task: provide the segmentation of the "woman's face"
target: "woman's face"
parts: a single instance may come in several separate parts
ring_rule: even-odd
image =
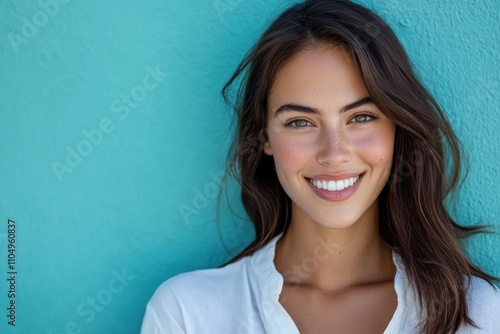
[[[370,99],[362,79],[350,54],[338,47],[317,46],[298,53],[277,72],[270,91],[267,108],[267,140],[264,144],[264,153],[273,156],[278,177],[282,186],[292,201],[292,220],[308,220],[329,228],[342,228],[351,226],[362,219],[377,219],[377,199],[390,174],[394,149],[395,126]]]

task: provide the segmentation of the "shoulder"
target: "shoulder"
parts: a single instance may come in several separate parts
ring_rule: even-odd
[[[152,298],[150,303],[160,302],[171,298],[182,299],[187,302],[187,299],[202,298],[206,296],[212,297],[219,292],[226,292],[232,287],[243,285],[242,278],[247,277],[247,257],[220,268],[205,269],[188,272],[177,275],[169,279],[159,286]],[[195,300],[198,304],[201,301]]]
[[[500,307],[500,289],[481,278],[473,276],[470,286],[468,290],[468,294],[469,300],[473,303],[480,303],[481,305],[495,307]]]
[[[148,303],[141,333],[180,333],[193,332],[192,328],[204,323],[210,322],[210,318],[224,313],[224,309],[238,303],[237,298],[241,296],[241,291],[248,288],[247,267],[248,258],[243,259],[220,268],[198,270],[177,275],[167,280],[159,286]],[[215,316],[213,312],[219,312]]]
[[[221,268],[197,270],[175,276],[162,284],[155,292],[148,304],[144,318],[141,333],[149,334],[222,333],[232,333],[248,325],[255,330],[264,329],[259,321],[262,310],[261,302],[264,295],[274,300],[276,294],[272,288],[276,282],[282,282],[282,278],[276,270],[273,263],[274,247],[280,235],[277,235],[266,245],[256,251],[252,254]]]
[[[469,303],[469,310],[471,319],[476,323],[476,325],[484,330],[500,328],[500,289],[492,285],[488,282],[478,277],[473,277],[469,288],[467,292]]]

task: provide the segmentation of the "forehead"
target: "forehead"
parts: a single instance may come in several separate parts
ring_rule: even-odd
[[[274,109],[285,103],[300,103],[319,108],[330,108],[340,107],[348,103],[368,95],[361,76],[350,53],[339,47],[320,45],[303,50],[290,59],[276,74],[268,98],[268,109]]]

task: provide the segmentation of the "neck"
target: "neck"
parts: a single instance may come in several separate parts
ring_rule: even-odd
[[[277,243],[274,262],[278,271],[283,275],[285,283],[312,286],[327,291],[335,291],[352,286],[389,281],[393,279],[395,272],[395,268],[392,258],[392,250],[382,239],[378,231],[377,213],[363,217],[353,225],[342,229],[334,229],[323,226],[315,222],[308,222],[303,216],[301,221],[294,216],[286,233]]]

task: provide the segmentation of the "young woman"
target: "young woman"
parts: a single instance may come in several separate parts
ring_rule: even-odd
[[[445,199],[454,189],[460,177],[460,146],[446,118],[435,101],[415,77],[405,52],[391,29],[374,13],[356,4],[343,0],[311,0],[294,5],[275,20],[239,67],[224,91],[240,76],[245,75],[238,105],[238,133],[230,153],[229,170],[241,183],[242,201],[256,231],[256,240],[229,264],[217,269],[201,270],[176,276],[161,285],[148,305],[141,333],[365,333],[500,333],[500,291],[491,284],[493,278],[470,263],[463,254],[461,240],[479,229],[462,227],[451,218],[444,204]]]

